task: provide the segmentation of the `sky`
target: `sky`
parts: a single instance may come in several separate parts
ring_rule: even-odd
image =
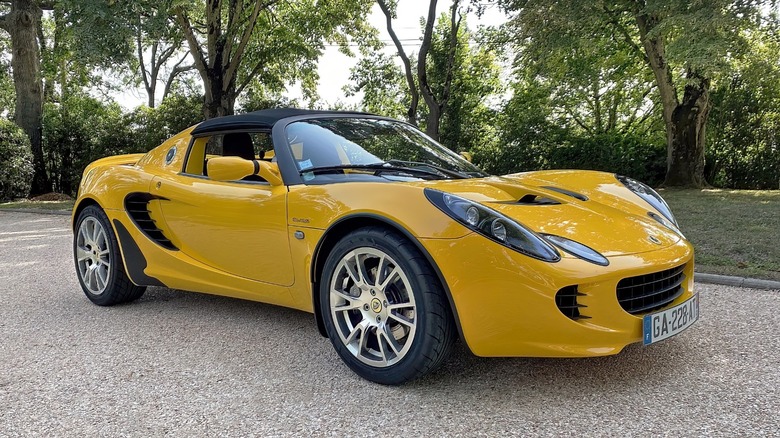
[[[327,47],[319,62],[319,80],[318,93],[322,102],[332,104],[340,102],[347,104],[358,104],[361,96],[346,97],[342,89],[349,82],[350,70],[360,58],[347,56],[339,52],[337,47]],[[421,18],[427,16],[428,2],[417,0],[398,0],[397,19],[394,20],[393,27],[398,37],[402,41],[407,54],[416,53],[419,47],[422,30],[420,24]],[[379,38],[386,43],[385,51],[392,56],[397,52],[386,29],[385,17],[376,3],[368,18],[369,22],[379,30]],[[481,25],[499,25],[507,18],[494,6],[487,9],[481,18],[472,13],[466,18],[470,28],[475,29]],[[146,103],[146,94],[142,87],[137,89],[128,89],[115,98],[124,107],[129,109]],[[284,95],[289,98],[297,98],[303,104],[302,94],[298,86],[292,85]],[[448,10],[451,1],[442,0],[438,1],[437,15]],[[402,64],[396,56],[400,70]],[[157,87],[162,90],[162,83]]]
[[[351,104],[360,102],[360,95],[348,98],[344,95],[342,88],[349,82],[350,70],[357,62],[359,58],[355,57],[349,57],[339,52],[337,47],[328,47],[319,62],[319,72],[320,80],[318,91],[321,100],[328,103],[334,103],[338,101]],[[427,16],[429,2],[415,0],[400,0],[398,4],[397,17],[393,24],[393,28],[404,46],[407,54],[416,53],[419,49],[422,32],[420,19]],[[379,30],[379,38],[386,43],[385,52],[392,55],[397,52],[387,31],[385,17],[379,7],[375,4],[368,19],[371,24]],[[475,29],[480,25],[497,25],[503,23],[506,18],[497,8],[493,7],[485,11],[481,19],[472,13],[466,18],[470,28]],[[438,1],[437,16],[449,9],[451,1]],[[287,92],[287,97],[300,97],[301,93],[296,89],[292,89]],[[396,59],[400,70],[401,65],[400,59]]]

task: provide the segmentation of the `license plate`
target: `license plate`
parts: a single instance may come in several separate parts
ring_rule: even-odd
[[[674,307],[656,313],[645,315],[643,321],[643,342],[645,346],[665,339],[675,335],[683,331],[696,322],[699,316],[699,304],[698,293],[691,298],[684,302]]]

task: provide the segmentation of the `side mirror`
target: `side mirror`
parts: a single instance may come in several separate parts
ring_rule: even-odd
[[[209,178],[219,181],[237,181],[249,176],[256,175],[264,179],[271,185],[282,185],[283,183],[277,164],[259,160],[248,160],[238,157],[229,156],[227,157],[215,157],[208,160],[207,165],[207,171]]]
[[[459,153],[460,156],[469,162],[472,162],[472,156],[471,152],[465,151],[463,151]]]

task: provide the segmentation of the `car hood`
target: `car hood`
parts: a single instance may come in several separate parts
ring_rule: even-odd
[[[426,187],[458,195],[493,209],[517,221],[535,232],[560,236],[582,243],[608,257],[633,254],[656,250],[672,245],[680,240],[680,235],[650,218],[647,212],[656,212],[652,207],[621,184],[613,174],[588,171],[541,171],[478,179],[434,181],[423,183]]]

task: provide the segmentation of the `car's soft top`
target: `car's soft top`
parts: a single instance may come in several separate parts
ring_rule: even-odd
[[[271,129],[275,123],[282,119],[299,116],[314,115],[324,116],[333,115],[342,115],[373,116],[372,114],[359,112],[326,111],[320,110],[312,110],[292,108],[275,108],[252,112],[244,114],[227,116],[209,119],[199,124],[192,130],[191,134],[194,135],[234,130],[257,129]]]

